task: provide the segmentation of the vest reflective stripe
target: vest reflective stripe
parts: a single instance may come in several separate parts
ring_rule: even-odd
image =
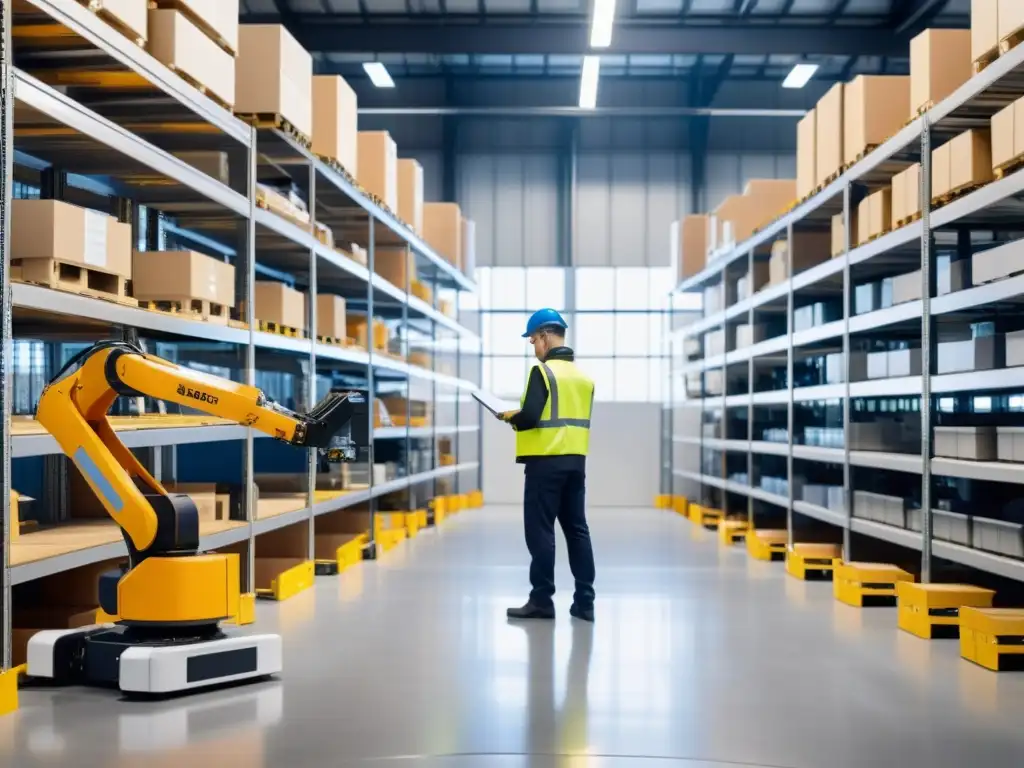
[[[532,456],[587,455],[589,448],[589,432],[593,404],[594,384],[571,362],[560,359],[538,364],[548,390],[548,398],[537,427],[517,432],[517,457]],[[525,403],[525,390],[520,403]]]

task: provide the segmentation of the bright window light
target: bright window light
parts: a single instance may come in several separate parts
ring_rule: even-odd
[[[616,0],[595,0],[590,39],[590,45],[594,48],[608,48],[611,43],[616,4]]]
[[[803,63],[795,65],[783,82],[783,87],[790,89],[799,89],[805,87],[809,81],[818,70],[819,65]]]
[[[584,56],[580,84],[579,107],[583,109],[592,109],[596,108],[597,93],[600,65],[600,56]]]
[[[375,87],[382,88],[394,88],[395,85],[393,80],[384,64],[380,62],[365,62],[363,68]]]

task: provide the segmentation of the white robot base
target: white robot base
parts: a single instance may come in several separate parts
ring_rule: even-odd
[[[273,676],[282,671],[282,643],[279,635],[221,636],[206,640],[192,641],[140,642],[132,639],[128,629],[118,625],[98,625],[72,630],[45,630],[34,635],[28,643],[27,672],[29,677],[44,679],[60,684],[86,684],[117,687],[124,692],[134,694],[167,695]]]

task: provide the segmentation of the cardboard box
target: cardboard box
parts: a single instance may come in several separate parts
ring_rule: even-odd
[[[769,285],[776,285],[785,282],[788,277],[787,262],[787,255],[785,251],[776,252],[773,248],[773,252],[769,260]]]
[[[845,253],[847,246],[845,224],[845,216],[842,212],[832,217],[831,224],[831,244],[830,253],[833,258],[841,256]],[[857,244],[856,236],[859,218],[858,213],[858,209],[854,209],[851,213],[851,231],[853,235],[850,239],[850,246],[854,248]]]
[[[398,160],[398,199],[397,212],[399,217],[403,220],[418,234],[422,232],[423,224],[424,184],[423,169],[419,162],[413,159],[404,158]]]
[[[837,83],[822,97],[815,109],[816,117],[816,183],[820,185],[825,183],[829,177],[839,172],[843,163],[844,138],[843,133],[844,125],[843,121],[845,84]]]
[[[347,338],[352,339],[359,348],[368,349],[368,339],[367,320],[365,315],[360,316],[346,315],[346,334]]]
[[[229,106],[234,106],[236,101],[236,87],[235,58],[223,49],[179,11],[167,9],[154,9],[149,11],[149,35],[148,50],[158,61],[188,76],[206,88],[209,94]]]
[[[813,193],[817,185],[816,161],[817,155],[817,133],[816,110],[811,110],[798,122],[797,131],[797,199],[804,199]]]
[[[997,10],[998,16],[998,40],[1004,40],[1020,30],[1024,25],[1024,4],[1017,0],[998,0]],[[974,4],[972,4],[972,15],[974,12]],[[991,5],[991,0],[984,0]]]
[[[998,169],[1010,163],[1018,154],[1016,142],[1016,115],[1020,99],[996,113],[991,120],[991,145],[993,169]]]
[[[704,214],[686,216],[681,220],[672,223],[670,233],[673,273],[677,280],[685,279],[699,273],[706,263],[708,216]]]
[[[411,249],[402,247],[398,248],[378,248],[374,255],[374,268],[375,272],[389,282],[405,291],[417,277],[416,256]]]
[[[425,203],[423,213],[423,238],[440,256],[454,266],[461,267],[462,216],[458,203]]]
[[[891,186],[885,186],[867,196],[867,237],[871,238],[888,231],[892,228],[892,213],[893,191]]]
[[[28,642],[39,631],[50,629],[78,629],[95,624],[97,612],[97,607],[75,606],[54,606],[32,610],[15,609],[12,621],[12,665],[19,666],[26,662]]]
[[[931,195],[933,200],[948,193],[951,189],[952,142],[950,141],[932,151],[932,166]]]
[[[464,274],[472,278],[474,277],[476,260],[476,226],[475,221],[463,217],[462,224],[460,267]]]
[[[987,129],[971,129],[957,136],[951,141],[950,172],[950,192],[987,183],[993,179],[991,132]]]
[[[938,104],[971,78],[973,74],[971,51],[971,31],[952,29],[927,29],[911,41],[910,47],[911,93],[909,115],[913,119],[922,110]]]
[[[346,305],[344,298],[333,294],[317,293],[317,335],[324,338],[343,339],[347,338]]]
[[[111,17],[136,39],[144,41],[148,40],[148,0],[90,0],[90,6],[97,11],[103,11]]]
[[[769,284],[775,284],[780,274],[782,279],[829,260],[831,248],[831,232],[794,232],[791,256],[789,242],[783,239],[772,244],[772,256],[769,262]]]
[[[915,163],[893,177],[892,186],[891,212],[893,227],[897,226],[901,222],[906,222],[912,219],[921,212],[920,199],[920,181],[921,167],[919,163]]]
[[[314,154],[335,160],[354,178],[359,178],[358,151],[358,99],[355,92],[341,76],[314,76],[312,80],[312,147]]]
[[[235,269],[233,265],[200,253],[189,251],[135,251],[133,259],[133,294],[135,298],[144,301],[176,301],[201,300],[231,308],[235,306]]]
[[[255,301],[254,309],[256,318],[261,321],[273,323],[290,328],[305,330],[307,322],[305,294],[279,282],[273,281],[256,281],[254,297]]]
[[[238,52],[239,40],[239,25],[240,5],[239,0],[178,0],[178,4],[182,9],[204,33],[218,41],[220,45],[234,54]]]
[[[845,86],[843,112],[843,163],[851,164],[872,148],[881,144],[905,125],[910,99],[910,78],[902,76],[875,76],[861,75]]]
[[[793,179],[750,179],[744,187],[744,195],[760,201],[767,215],[775,216],[782,213],[786,207],[793,203],[797,195],[797,182]]]
[[[300,133],[311,139],[313,131],[312,106],[312,85],[313,73],[312,58],[282,25],[268,24],[243,24],[239,30],[239,49],[236,70],[236,84],[235,111],[241,114],[276,114],[289,122]]]
[[[988,53],[996,54],[1000,38],[999,19],[999,0],[971,0],[971,45],[972,61],[977,62],[985,58]],[[1020,6],[1019,0],[1013,0],[1013,5]]]
[[[397,146],[387,131],[359,131],[358,136],[358,181],[367,191],[381,199],[391,211],[398,212],[398,169]]]
[[[54,200],[28,200],[14,199],[12,209],[11,259],[44,259],[83,266],[94,270],[131,278],[132,260],[132,241],[131,226],[99,212]]]
[[[736,326],[735,333],[736,342],[734,347],[737,349],[743,348],[765,340],[766,336],[766,327],[762,324],[757,324],[753,325],[747,324],[740,324]]]

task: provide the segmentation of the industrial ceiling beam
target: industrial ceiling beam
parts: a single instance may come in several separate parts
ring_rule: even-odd
[[[454,19],[407,19],[381,22],[347,18],[301,15],[288,27],[305,48],[312,52],[450,54],[548,54],[583,55],[589,51],[589,23],[580,20],[544,21],[525,19],[467,23]],[[778,54],[908,56],[907,40],[898,39],[891,28],[827,26],[821,27],[741,24],[704,26],[674,24],[665,20],[641,21],[622,19],[617,23],[612,44],[603,54],[713,54],[762,55]],[[263,22],[261,17],[246,17],[245,22]]]
[[[895,4],[893,26],[897,35],[904,36],[912,36],[929,27],[933,20],[949,5],[949,0],[903,0]]]

